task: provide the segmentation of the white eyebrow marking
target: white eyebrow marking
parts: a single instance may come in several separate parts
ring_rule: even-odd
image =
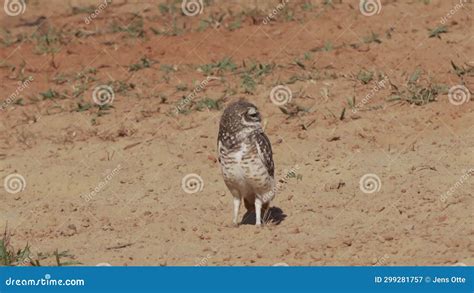
[[[252,107],[253,108],[249,108],[248,113],[248,114],[253,115],[251,114],[256,114],[257,112],[257,110],[256,109]]]

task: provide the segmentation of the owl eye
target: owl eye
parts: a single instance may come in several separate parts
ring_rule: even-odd
[[[252,117],[258,117],[259,116],[258,113],[249,113],[249,116]]]
[[[249,116],[254,117],[258,117],[259,113],[258,112],[255,108],[250,108],[247,113]]]

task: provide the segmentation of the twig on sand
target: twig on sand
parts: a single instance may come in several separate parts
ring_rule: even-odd
[[[120,249],[131,246],[134,243],[127,243],[123,244],[121,244],[114,246],[108,247],[105,249],[110,250]]]

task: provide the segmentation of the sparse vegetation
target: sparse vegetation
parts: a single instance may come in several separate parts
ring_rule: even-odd
[[[228,27],[230,31],[233,31],[242,27],[242,20],[239,18],[229,24],[229,27]]]
[[[373,72],[365,70],[360,70],[358,74],[357,75],[357,79],[360,81],[364,84],[368,84],[369,82],[373,80],[374,74]]]
[[[130,64],[129,71],[133,72],[141,70],[141,69],[150,68],[154,62],[146,57],[142,57],[139,62],[131,65]]]
[[[227,71],[234,71],[237,69],[237,65],[233,62],[231,58],[227,57],[215,63],[206,64],[199,67],[200,70],[206,75],[212,75],[220,73]]]
[[[382,3],[380,13],[367,16],[361,11],[360,1],[324,0],[280,1],[193,1],[204,5],[202,13],[191,16],[183,14],[182,1],[117,1],[95,16],[98,2],[88,6],[59,1],[51,11],[29,0],[25,14],[7,18],[0,30],[0,39],[3,97],[0,101],[0,114],[3,118],[0,158],[3,178],[16,171],[28,177],[25,192],[3,197],[4,190],[0,186],[0,218],[17,221],[13,235],[0,237],[0,266],[74,265],[74,256],[65,251],[55,251],[57,242],[77,254],[89,265],[108,260],[114,265],[190,265],[193,258],[204,252],[210,256],[209,265],[267,265],[285,260],[290,265],[334,265],[330,256],[339,256],[342,249],[349,265],[370,265],[373,247],[384,241],[392,265],[429,262],[427,255],[440,233],[448,232],[450,224],[465,225],[466,206],[460,203],[471,198],[467,187],[449,192],[469,155],[466,150],[448,158],[447,153],[468,143],[472,118],[474,63],[469,52],[469,5],[439,1],[429,7],[431,0],[399,1],[371,1]],[[218,120],[226,106],[242,98],[259,106],[263,128],[272,144],[275,162],[275,179],[280,180],[284,169],[298,163],[303,167],[287,175],[287,189],[279,191],[269,210],[281,207],[291,218],[282,226],[249,233],[251,238],[231,236],[237,232],[225,226],[230,214],[219,211],[230,195],[217,171],[216,148]],[[448,265],[461,260],[467,241],[457,241],[450,254],[437,246],[435,264]],[[266,253],[262,245],[247,245],[248,238],[262,244],[282,228],[299,241],[279,237],[277,253]],[[194,195],[184,192],[182,179],[187,172],[201,175],[205,187]],[[360,178],[367,173],[379,174],[383,187],[371,195],[362,193]],[[405,249],[400,247],[430,227],[423,214],[433,210],[443,212],[433,219],[441,224]],[[123,161],[122,173],[97,192],[105,170]],[[338,233],[320,236],[316,245],[311,237],[312,228],[330,223]],[[98,106],[96,88],[111,86],[114,101]],[[373,223],[374,238],[364,245],[351,232],[364,231]],[[174,250],[168,253],[177,239],[191,243],[194,251]],[[96,193],[95,203],[82,202],[83,191]],[[402,224],[393,229],[390,217],[399,212]],[[78,248],[87,237],[95,240],[92,246]],[[292,91],[276,92],[276,85],[287,87]],[[137,227],[144,229],[136,240],[133,234]],[[224,243],[227,238],[229,246],[213,247],[212,243]],[[239,231],[246,234],[250,227],[241,227]],[[176,211],[180,217],[170,225]],[[438,172],[424,165],[435,164]],[[443,191],[447,200],[437,200]],[[35,78],[24,87],[22,81]],[[410,252],[408,258],[397,252]],[[454,176],[438,181],[445,174]],[[36,213],[29,222],[30,211]]]
[[[120,32],[124,32],[128,34],[128,36],[136,38],[142,38],[145,36],[144,25],[143,17],[139,15],[134,15],[132,19],[128,24],[129,25],[122,25],[122,24],[115,21],[112,23],[111,30],[114,33]]]
[[[429,36],[431,38],[435,37],[440,38],[440,35],[444,33],[447,33],[448,31],[446,26],[442,25],[443,26],[438,26],[430,31]]]
[[[371,43],[378,43],[378,44],[382,43],[382,42],[379,37],[379,35],[374,33],[372,31],[370,35],[363,38],[364,43],[368,44]]]
[[[77,265],[81,263],[74,260],[75,257],[67,251],[60,252],[57,250],[52,253],[38,253],[34,258],[30,249],[30,247],[27,243],[22,249],[16,249],[12,246],[11,241],[11,235],[6,227],[0,241],[0,266],[41,266],[41,262],[47,260],[51,263],[52,261],[57,266]],[[65,258],[69,259],[63,262],[63,260],[61,260]]]
[[[56,91],[52,89],[48,89],[47,91],[43,92],[40,93],[40,95],[43,99],[44,100],[51,100],[56,99],[61,97],[62,95]]]
[[[333,50],[333,46],[332,42],[329,41],[325,42],[325,43],[322,49],[323,51],[328,52]]]
[[[241,78],[241,83],[245,93],[254,93],[254,92],[256,88],[256,82],[253,78],[249,73],[244,73]]]
[[[214,110],[219,110],[220,108],[220,101],[218,100],[213,99],[205,97],[197,102],[196,105],[196,110],[201,111],[205,109]]]
[[[436,101],[437,96],[441,94],[447,93],[448,87],[444,85],[435,84],[428,80],[422,81],[421,79],[423,72],[420,68],[418,68],[410,75],[406,84],[402,89],[392,84],[393,91],[393,95],[388,98],[389,101],[394,101],[398,100],[405,101],[411,104],[418,105],[418,106],[423,105]]]

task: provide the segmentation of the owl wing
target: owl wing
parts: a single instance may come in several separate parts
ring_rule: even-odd
[[[265,166],[267,170],[271,177],[274,177],[274,164],[272,154],[272,150],[270,142],[268,138],[265,133],[261,132],[256,135],[256,141],[258,154],[262,162]]]

